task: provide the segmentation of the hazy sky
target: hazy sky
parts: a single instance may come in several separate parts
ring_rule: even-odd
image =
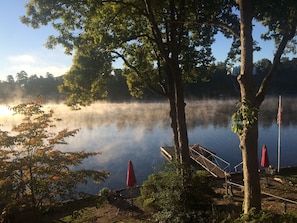
[[[60,46],[53,50],[46,49],[44,46],[48,36],[57,32],[50,26],[35,30],[21,23],[19,17],[25,14],[24,4],[30,0],[0,0],[0,27],[1,31],[0,40],[0,80],[6,80],[7,75],[12,75],[15,77],[18,72],[25,71],[29,76],[35,74],[45,76],[47,72],[51,73],[55,76],[59,76],[65,73],[70,67],[72,63],[72,57],[64,54],[64,49]],[[214,47],[214,54],[218,61],[224,61],[225,58],[230,47],[231,41],[221,37],[218,37]],[[254,58],[255,61],[264,58],[271,59],[273,54],[273,45],[268,43],[262,44],[263,50],[259,53],[255,53]],[[264,30],[261,26],[257,26],[254,33],[254,39],[258,38],[258,34]]]
[[[55,30],[49,26],[34,30],[32,28],[25,25],[20,22],[20,16],[25,15],[25,9],[24,4],[30,0],[0,0],[0,26],[1,30],[0,41],[0,80],[6,80],[7,75],[15,75],[22,70],[26,71],[29,76],[35,74],[45,76],[47,72],[49,72],[56,76],[62,75],[70,68],[72,61],[72,57],[65,55],[62,47],[59,47],[53,50],[50,50],[44,47],[46,41],[48,36],[55,33]]]

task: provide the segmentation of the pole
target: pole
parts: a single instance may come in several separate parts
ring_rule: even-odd
[[[281,128],[281,111],[282,113],[281,108],[281,96],[279,96],[278,112],[277,118],[278,128],[278,157],[277,155],[278,159],[278,163],[277,161],[278,169],[278,173],[280,170],[280,164],[281,148],[281,139],[280,134],[281,136],[280,132]]]

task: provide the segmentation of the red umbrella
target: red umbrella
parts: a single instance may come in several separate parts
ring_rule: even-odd
[[[262,150],[261,165],[261,166],[265,168],[269,167],[269,162],[267,149],[266,145],[263,145]]]
[[[128,163],[127,178],[126,183],[128,187],[132,187],[135,186],[136,182],[136,179],[133,167],[133,164],[131,160],[130,159]]]

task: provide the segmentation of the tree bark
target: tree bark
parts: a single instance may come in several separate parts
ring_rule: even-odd
[[[244,133],[240,136],[240,146],[242,153],[243,166],[244,188],[244,213],[247,214],[251,208],[256,208],[257,211],[261,210],[261,198],[260,181],[259,174],[258,169],[259,171],[258,152],[258,124],[256,120],[251,127]]]
[[[173,133],[174,148],[175,154],[175,159],[178,161],[176,162],[180,162],[180,152],[178,136],[177,121],[176,107],[174,91],[174,83],[171,79],[173,78],[169,78],[169,88],[168,98],[170,106],[169,117],[170,115],[171,121],[171,126]]]
[[[186,104],[184,98],[184,90],[182,76],[179,66],[175,66],[176,63],[171,62],[171,70],[168,76],[172,76],[168,79],[172,79],[172,84],[169,80],[169,97],[170,109],[171,125],[173,132],[173,138],[174,142],[176,159],[180,164],[188,166],[190,165],[190,159],[189,150],[188,137],[186,121],[185,106]]]
[[[169,39],[168,45],[170,52],[165,60],[168,64],[169,68],[171,77],[173,81],[174,92],[175,106],[177,137],[175,135],[175,140],[177,139],[177,143],[176,150],[180,152],[178,160],[182,165],[185,171],[188,172],[187,168],[190,164],[190,159],[188,139],[186,120],[185,110],[184,89],[184,85],[182,77],[182,72],[180,66],[179,55],[181,51],[181,36],[179,30],[183,30],[183,24],[174,22],[177,19],[175,18],[183,15],[176,11],[175,2],[171,0],[169,5],[170,11],[171,22],[168,26],[168,31]]]
[[[244,213],[247,214],[251,208],[256,208],[257,211],[261,210],[261,196],[259,175],[258,170],[259,166],[258,159],[258,120],[257,122],[258,112],[254,117],[252,124],[245,125],[243,131],[239,136],[240,142],[240,146],[242,153],[244,185]],[[240,12],[240,30],[241,52],[241,71],[238,77],[238,80],[240,87],[242,107],[242,111],[259,109],[255,105],[255,90],[253,80],[253,50],[252,27],[252,20],[253,16],[252,11],[252,4],[251,0],[238,0]],[[243,120],[244,122],[248,120]]]
[[[189,148],[188,137],[186,121],[185,108],[186,104],[184,100],[184,92],[183,83],[180,70],[178,69],[179,72],[176,73],[175,78],[175,82],[176,88],[175,86],[176,94],[176,107],[177,119],[178,139],[179,147],[181,151],[180,155],[180,159],[181,164],[186,165],[190,165],[190,159]]]
[[[277,68],[280,62],[280,59],[288,42],[295,36],[297,23],[293,19],[289,29],[283,29],[282,38],[275,54],[271,70],[268,73],[263,80],[257,92],[256,92],[253,81],[253,46],[252,31],[253,7],[252,0],[236,0],[237,4],[239,5],[240,15],[240,30],[241,52],[241,71],[238,80],[240,88],[242,106],[240,111],[253,111],[256,113],[251,124],[244,127],[243,131],[239,134],[240,142],[240,147],[242,151],[244,183],[244,213],[247,214],[251,208],[261,209],[261,197],[260,182],[258,170],[259,165],[258,160],[258,111],[261,104],[264,100],[269,84],[276,73]],[[250,121],[244,117],[242,121]]]

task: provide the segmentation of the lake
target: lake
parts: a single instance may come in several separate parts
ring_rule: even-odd
[[[77,151],[81,150],[101,152],[101,155],[86,160],[82,167],[90,169],[103,169],[110,172],[110,177],[101,185],[90,184],[84,190],[90,193],[98,193],[103,186],[113,189],[125,188],[126,176],[128,161],[132,159],[138,185],[145,181],[148,175],[159,169],[165,160],[160,151],[160,146],[172,146],[172,132],[170,128],[169,109],[168,103],[154,102],[156,103],[96,103],[79,111],[72,111],[64,105],[49,104],[45,107],[53,109],[55,117],[63,119],[57,126],[57,130],[64,128],[72,129],[79,128],[79,133],[74,137],[68,140],[69,144],[58,149],[65,150]],[[213,151],[219,156],[231,164],[231,171],[236,164],[241,163],[241,154],[238,136],[231,131],[231,116],[236,109],[237,100],[222,100],[187,101],[186,109],[189,143],[193,145],[197,143]],[[281,130],[281,166],[297,166],[297,109],[296,98],[283,98],[283,112]],[[278,127],[276,120],[278,101],[278,97],[266,99],[261,107],[259,121],[259,159],[262,145],[267,145],[270,163],[277,168],[277,149]],[[11,116],[2,106],[0,120],[3,125],[2,128],[10,130],[12,125],[17,122],[16,118]]]

